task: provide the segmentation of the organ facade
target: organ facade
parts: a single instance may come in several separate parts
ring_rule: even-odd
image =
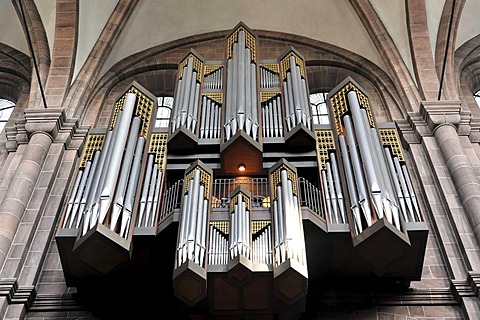
[[[156,97],[135,81],[116,99],[107,128],[90,128],[62,213],[59,227],[55,236],[67,285],[92,290],[86,283],[92,279],[123,279],[144,269],[162,265],[161,282],[172,283],[172,291],[187,311],[202,308],[219,317],[246,315],[255,316],[290,315],[304,312],[308,291],[316,291],[333,279],[373,279],[378,282],[408,284],[421,278],[428,232],[407,165],[403,144],[394,123],[377,123],[370,106],[368,93],[349,76],[328,93],[329,124],[314,124],[310,105],[305,60],[296,48],[290,47],[278,57],[258,50],[256,34],[241,22],[226,36],[225,61],[210,61],[192,49],[179,61],[171,116],[168,127],[154,127],[157,104]]]

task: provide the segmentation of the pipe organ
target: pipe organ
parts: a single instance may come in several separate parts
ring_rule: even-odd
[[[174,100],[173,114],[171,128],[172,133],[181,127],[185,127],[190,132],[195,133],[197,128],[199,99],[200,95],[203,66],[203,62],[199,55],[193,51],[183,59],[179,65],[179,70],[178,74],[177,87]]]
[[[259,124],[258,120],[257,93],[257,69],[256,58],[255,37],[245,28],[239,27],[228,39],[228,56],[226,64],[227,68],[226,96],[225,115],[225,140],[227,141],[239,131],[245,131],[247,135],[258,142],[258,132]]]
[[[311,129],[311,113],[309,100],[309,96],[306,84],[306,77],[305,73],[304,62],[300,55],[294,50],[292,50],[281,59],[280,64],[282,68],[282,83],[284,95],[285,108],[286,116],[285,120],[287,125],[287,130],[290,131],[298,125],[302,124],[309,129]]]
[[[160,272],[154,276],[173,283],[173,294],[189,307],[207,306],[211,312],[228,317],[243,313],[251,315],[304,310],[310,279],[318,285],[327,277],[372,277],[372,272],[382,280],[405,281],[418,280],[421,276],[428,229],[422,216],[397,130],[393,124],[376,124],[366,92],[348,77],[328,94],[329,124],[312,124],[305,59],[295,48],[289,48],[276,60],[259,60],[256,34],[241,22],[225,39],[225,62],[207,61],[192,49],[179,63],[170,122],[168,128],[153,128],[152,124],[157,99],[135,81],[114,104],[108,129],[90,128],[64,208],[56,238],[67,284],[76,285],[93,276],[105,276],[122,281],[122,277],[145,269],[165,270],[164,265],[173,265],[173,273]],[[132,255],[133,247],[140,252],[138,256]],[[240,163],[245,171],[239,173]]]

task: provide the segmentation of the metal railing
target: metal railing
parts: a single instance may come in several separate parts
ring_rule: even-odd
[[[311,209],[315,213],[324,219],[325,217],[324,211],[322,209],[322,194],[320,190],[313,184],[304,178],[299,176],[298,180],[299,184],[299,191],[300,195],[299,196],[300,202],[302,207],[307,207]]]
[[[270,192],[268,178],[222,178],[214,180],[212,188],[212,199],[211,204],[212,208],[223,208],[228,209],[230,198],[230,194],[236,187],[241,185],[251,192],[252,198],[252,208],[270,208]],[[322,208],[322,202],[321,191],[313,184],[304,178],[299,176],[298,180],[299,186],[299,197],[301,206],[309,208],[321,218],[326,218]],[[179,209],[182,201],[183,179],[180,179],[163,192],[162,197],[162,204],[160,210],[160,215],[159,220],[160,222],[173,213],[174,209]]]

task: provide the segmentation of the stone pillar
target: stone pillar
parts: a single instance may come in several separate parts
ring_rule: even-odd
[[[458,129],[461,123],[460,105],[460,101],[442,101],[440,102],[422,103],[422,112],[428,126],[432,132],[438,145],[464,209],[478,243],[480,246],[480,184],[475,171],[464,150],[458,134]]]
[[[7,254],[29,200],[33,192],[35,185],[49,149],[52,142],[52,138],[47,133],[39,131],[34,133],[31,137],[21,161],[15,173],[11,183],[0,206],[0,266],[3,266]]]
[[[27,109],[25,112],[25,122],[20,121],[22,128],[19,128],[19,132],[24,132],[29,138],[21,161],[19,165],[0,205],[0,271],[3,267],[9,250],[11,246],[29,201],[32,195],[49,150],[52,143],[57,136],[70,135],[67,133],[63,133],[61,128],[64,121],[64,112],[60,109]]]

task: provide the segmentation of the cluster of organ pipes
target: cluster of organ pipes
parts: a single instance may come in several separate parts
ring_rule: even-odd
[[[67,207],[62,228],[81,228],[80,233],[84,235],[98,223],[105,225],[124,238],[128,238],[134,207],[137,185],[139,180],[142,162],[146,141],[144,132],[145,122],[136,110],[137,98],[136,94],[130,92],[125,95],[123,106],[112,120],[111,128],[104,134],[90,134],[89,140],[93,145],[90,158],[86,159],[83,169],[79,170]],[[157,191],[157,199],[159,188],[151,188]],[[153,193],[151,199],[155,199],[155,193]]]
[[[206,74],[205,74],[203,82],[204,84],[204,89],[213,90],[215,90],[222,89],[223,75],[223,67],[221,66],[212,71]]]
[[[211,175],[199,166],[196,166],[187,174],[184,180],[184,192],[182,205],[180,225],[177,243],[176,266],[180,266],[188,260],[192,261],[201,267],[205,267],[205,260],[206,248],[208,215],[210,206],[210,201],[208,191],[211,187]]]
[[[258,99],[257,94],[257,66],[253,59],[252,51],[246,44],[246,31],[242,29],[236,33],[236,41],[232,46],[232,55],[227,61],[227,81],[225,111],[225,139],[227,141],[239,131],[244,131],[255,140],[258,141],[258,130],[259,126],[258,119],[257,103]]]
[[[308,129],[311,129],[311,115],[309,98],[307,89],[306,80],[302,74],[304,74],[303,66],[296,62],[301,60],[292,52],[281,61],[284,70],[286,71],[283,81],[283,87],[287,128],[288,132],[298,125],[301,124],[305,125]]]
[[[181,126],[185,127],[193,133],[196,131],[200,93],[201,88],[200,85],[200,74],[203,63],[200,62],[198,58],[191,54],[184,60],[186,63],[184,67],[180,66],[180,76],[177,82],[177,85],[174,102],[174,113],[172,119],[172,123],[171,132],[173,132]]]
[[[266,66],[261,65],[260,68],[260,86],[262,89],[277,88],[281,85],[280,84],[278,69],[278,65],[275,65],[276,71],[272,70],[273,69]]]
[[[259,264],[272,264],[273,260],[272,259],[272,235],[271,237],[272,231],[271,224],[268,224],[265,228],[260,231],[257,236],[253,239],[252,244],[252,262]]]
[[[157,210],[162,181],[163,172],[160,169],[159,164],[155,162],[155,154],[150,153],[148,156],[146,171],[141,193],[139,209],[136,224],[137,227],[151,227],[155,226],[155,214]]]
[[[281,100],[279,94],[267,100],[262,103],[262,109],[263,131],[263,137],[283,137],[284,135]]]
[[[228,263],[229,259],[228,239],[227,236],[212,224],[210,225],[209,242],[209,248],[208,261],[209,265],[225,265]]]
[[[270,176],[272,181],[271,185],[272,191],[272,212],[274,228],[275,265],[280,265],[288,259],[292,259],[296,261],[301,265],[306,265],[306,257],[302,218],[297,192],[297,186],[296,173],[284,164],[273,171]]]
[[[251,230],[250,209],[251,199],[247,194],[246,190],[244,191],[234,191],[230,203],[231,203],[230,228],[230,245],[229,249],[231,258],[241,255],[247,258],[250,258],[251,250],[250,242],[251,236]]]
[[[221,107],[221,103],[211,98],[207,94],[202,96],[202,107],[200,129],[200,138],[205,139],[216,139],[220,138]]]

